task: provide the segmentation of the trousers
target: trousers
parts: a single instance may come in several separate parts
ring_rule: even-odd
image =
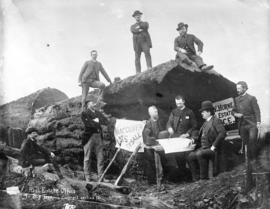
[[[82,96],[81,100],[82,104],[82,108],[86,107],[85,106],[86,99],[88,94],[89,90],[90,87],[95,88],[97,88],[103,90],[105,88],[105,84],[103,82],[97,81],[93,81],[89,83],[84,82],[86,83],[82,83]]]
[[[202,57],[199,56],[194,54],[190,55],[192,54],[186,54],[179,52],[177,52],[177,58],[181,60],[179,61],[189,61],[190,63],[190,60],[194,62],[195,62],[196,65],[200,68],[206,64],[203,61]]]
[[[90,138],[88,142],[84,145],[84,174],[87,181],[90,181],[92,172],[92,170],[91,166],[93,154],[96,156],[97,164],[97,170],[98,176],[99,178],[102,174],[104,170],[104,144],[102,139],[100,133],[94,133]]]
[[[147,43],[138,43],[138,46],[136,47],[135,54],[135,61],[136,73],[140,73],[141,71],[141,64],[140,60],[141,56],[141,54],[143,51],[145,56],[147,68],[152,68],[152,60],[150,52],[150,49]]]
[[[257,147],[257,138],[258,130],[256,126],[257,125],[240,125],[239,130],[239,132],[240,136],[244,143],[245,144],[247,145],[247,150],[248,156],[251,160],[255,158],[256,157],[258,148]]]
[[[55,170],[59,178],[61,179],[63,178],[63,174],[62,176],[59,166],[54,158],[48,157],[50,156],[46,156],[42,157],[41,154],[39,157],[33,158],[31,159],[29,163],[34,166],[41,166],[47,163],[49,163],[53,164]]]
[[[206,149],[200,148],[192,152],[188,155],[188,161],[191,171],[193,180],[195,181],[199,179],[207,179],[208,177],[208,163],[210,159],[213,159],[214,161],[215,156],[215,152],[208,148]]]
[[[155,179],[158,186],[159,184],[160,186],[162,179],[163,181],[164,173],[164,166],[166,162],[165,161],[165,153],[163,149],[156,150],[153,148],[144,148],[145,164],[145,171],[148,181],[150,184],[155,183]]]

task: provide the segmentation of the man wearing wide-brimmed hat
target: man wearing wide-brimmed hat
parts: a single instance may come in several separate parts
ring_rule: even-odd
[[[203,51],[203,42],[194,35],[192,34],[188,34],[187,31],[188,25],[181,22],[180,24],[179,22],[177,29],[175,29],[179,32],[179,36],[175,38],[174,45],[174,49],[177,53],[177,54],[176,58],[180,60],[180,61],[189,65],[192,65],[194,61],[196,64],[202,71],[210,70],[214,67],[211,65],[209,66],[204,63],[202,58],[201,55]],[[198,51],[195,50],[195,44],[197,45],[198,49]]]
[[[149,26],[148,22],[145,22],[141,21],[141,17],[143,13],[138,10],[137,10],[133,13],[132,17],[134,17],[136,21],[136,23],[131,26],[131,31],[133,35],[133,45],[135,53],[135,61],[136,73],[140,73],[141,71],[141,65],[140,61],[141,53],[144,52],[146,61],[147,69],[151,69],[152,67],[152,63],[150,51],[150,48],[152,48],[152,44],[150,35],[148,31]]]
[[[195,150],[189,154],[188,159],[189,164],[191,171],[193,180],[195,181],[201,179],[208,179],[208,161],[215,158],[215,153],[220,147],[221,143],[224,139],[226,135],[225,128],[221,120],[217,118],[214,114],[215,114],[213,105],[211,101],[202,102],[200,111],[202,116],[205,121],[201,128],[199,132],[199,136],[198,140],[196,144],[197,145]],[[198,163],[200,172],[197,174],[197,167]]]

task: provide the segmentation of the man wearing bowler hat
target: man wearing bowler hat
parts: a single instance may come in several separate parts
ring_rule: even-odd
[[[152,48],[152,44],[150,35],[148,31],[149,26],[148,22],[145,22],[141,21],[141,17],[143,13],[137,10],[133,13],[132,17],[134,17],[136,21],[136,23],[131,26],[131,31],[133,35],[133,45],[135,53],[135,61],[136,73],[140,73],[141,71],[141,65],[140,61],[141,53],[144,52],[147,66],[147,70],[152,68],[152,63],[150,51],[150,48]]]
[[[200,111],[202,116],[205,121],[201,128],[199,132],[199,137],[197,143],[196,141],[196,146],[195,150],[190,153],[188,157],[188,160],[192,175],[193,181],[201,179],[208,179],[208,164],[209,160],[215,158],[215,153],[220,146],[226,135],[225,128],[221,120],[214,116],[214,109],[213,105],[211,101],[202,102]],[[197,171],[198,167],[199,169],[199,174]],[[199,167],[198,166],[199,163]]]
[[[203,51],[203,42],[194,35],[193,34],[189,34],[187,33],[188,25],[181,22],[180,24],[179,22],[177,29],[175,29],[179,32],[179,36],[175,38],[174,43],[174,49],[177,53],[176,58],[180,60],[182,62],[186,64],[191,65],[192,65],[194,61],[198,68],[202,70],[203,71],[205,71],[213,69],[213,65],[208,66],[204,63],[202,58],[201,55]],[[198,49],[198,51],[195,50],[195,44],[197,45]]]

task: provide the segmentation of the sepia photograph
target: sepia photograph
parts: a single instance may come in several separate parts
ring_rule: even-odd
[[[0,209],[156,209],[270,209],[270,1],[269,0],[96,0],[0,0]]]

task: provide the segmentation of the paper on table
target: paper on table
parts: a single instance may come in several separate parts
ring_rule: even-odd
[[[195,146],[195,144],[192,144],[192,140],[187,138],[168,138],[166,139],[159,139],[158,141],[160,144],[164,149],[166,154],[169,153],[181,152],[190,151],[194,150]]]

